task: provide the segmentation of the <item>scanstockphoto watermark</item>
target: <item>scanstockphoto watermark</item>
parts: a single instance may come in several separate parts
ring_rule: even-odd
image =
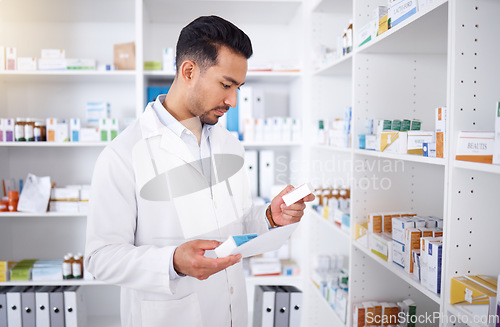
[[[453,315],[442,314],[439,312],[427,312],[423,314],[414,315],[410,315],[404,312],[400,312],[396,315],[377,315],[373,312],[367,312],[365,319],[365,323],[368,325],[405,325],[409,323],[414,324],[418,324],[424,326],[436,325],[440,323],[447,324],[463,323],[468,324],[472,323],[477,324],[496,324],[500,323],[500,319],[498,315],[477,315],[471,316],[463,314]]]
[[[389,190],[392,186],[392,177],[395,174],[403,174],[405,170],[405,162],[402,160],[395,160],[385,159],[375,160],[355,159],[354,161],[350,159],[339,160],[331,159],[326,160],[314,159],[306,162],[305,160],[293,160],[286,156],[276,156],[276,164],[277,182],[285,184],[289,180],[288,176],[302,173],[303,169],[307,169],[311,172],[312,180],[309,181],[314,185],[328,185],[351,186],[356,185],[357,188],[363,190]]]

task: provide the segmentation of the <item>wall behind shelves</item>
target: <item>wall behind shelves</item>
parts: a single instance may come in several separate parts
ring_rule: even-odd
[[[422,123],[422,130],[434,130],[434,108],[446,106],[446,74],[447,70],[446,57],[442,55],[423,55],[357,54],[354,59],[355,87],[354,91],[355,103],[354,115],[356,122],[363,119],[420,119]]]
[[[0,258],[3,260],[13,260],[15,261],[32,258],[37,259],[62,259],[66,253],[71,252],[75,254],[78,252],[84,253],[86,222],[86,217],[73,217],[69,218],[61,217],[37,217],[33,218],[21,217],[5,217],[0,220],[0,237],[2,240],[2,245],[0,248]],[[39,246],[32,246],[37,243]]]
[[[352,223],[368,221],[368,214],[375,212],[412,211],[420,215],[429,215],[443,217],[444,197],[444,167],[425,164],[407,162],[399,160],[383,159],[355,156],[353,179],[354,181],[353,202]]]

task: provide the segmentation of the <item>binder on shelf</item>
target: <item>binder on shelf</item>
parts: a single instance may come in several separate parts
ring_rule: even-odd
[[[259,196],[269,200],[271,200],[272,195],[271,192],[272,187],[274,184],[274,151],[270,150],[263,150],[259,152]]]
[[[302,305],[302,291],[296,287],[290,285],[280,286],[288,293],[289,297],[289,327],[301,327]]]
[[[50,308],[49,295],[53,290],[57,288],[56,286],[43,286],[39,287],[35,290],[36,322],[36,327],[51,327],[50,320]]]
[[[4,288],[0,288],[0,326],[7,326],[7,301],[6,294],[9,289],[11,289],[11,287],[2,287]]]
[[[256,198],[258,195],[258,152],[255,150],[246,150],[245,153],[245,165],[249,181],[249,185],[251,192],[252,198]]]
[[[32,286],[25,290],[21,295],[22,322],[22,327],[35,327],[36,320],[35,317],[35,287]]]
[[[9,327],[22,327],[22,312],[21,294],[30,287],[28,286],[16,286],[11,289],[7,291],[6,300],[7,298],[7,318]]]
[[[274,286],[275,290],[275,304],[274,321],[275,319],[274,326],[277,327],[289,327],[289,316],[290,298],[288,293],[285,289],[280,286]]]
[[[275,296],[276,292],[274,288],[270,286],[256,285],[255,287],[254,300],[253,327],[274,327]]]
[[[52,290],[49,295],[50,313],[50,327],[64,327],[65,323],[64,314],[64,295],[63,293],[64,289],[63,285]]]
[[[264,88],[258,87],[260,88],[254,88],[252,93],[252,113],[254,118],[266,118],[265,111],[265,103]]]
[[[252,104],[253,100],[252,96],[253,90],[252,86],[248,86],[244,85],[239,91],[238,96],[238,125],[239,133],[245,133],[244,127],[246,119],[250,119],[254,117]]]
[[[70,327],[87,326],[86,316],[87,317],[85,302],[83,292],[83,288],[76,286],[70,286],[64,290],[65,322],[65,327]]]

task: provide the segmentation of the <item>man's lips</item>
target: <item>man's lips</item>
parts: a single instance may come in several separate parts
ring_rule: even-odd
[[[219,116],[223,116],[228,110],[229,109],[215,109],[215,113]]]

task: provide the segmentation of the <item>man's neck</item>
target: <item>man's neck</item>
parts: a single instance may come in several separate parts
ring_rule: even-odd
[[[199,146],[201,142],[201,137],[203,125],[198,117],[186,117],[179,112],[176,108],[167,104],[167,103],[177,103],[173,98],[169,99],[168,93],[162,104],[165,109],[177,120],[184,126],[194,134],[197,139]]]

